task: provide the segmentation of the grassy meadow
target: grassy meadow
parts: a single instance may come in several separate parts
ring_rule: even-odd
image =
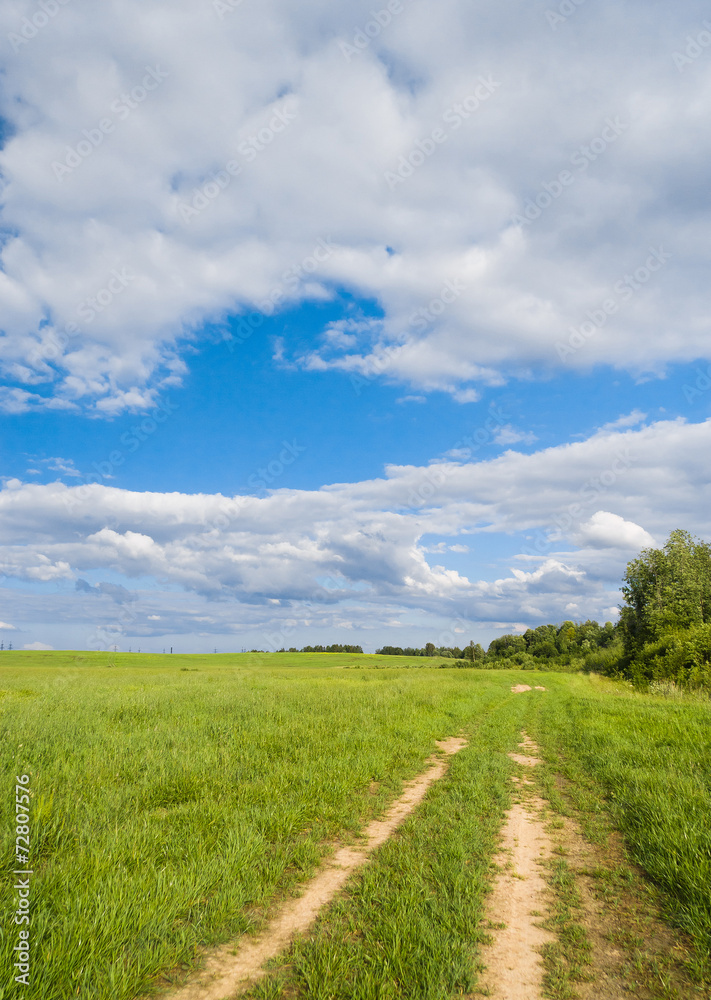
[[[380,849],[307,938],[293,947],[288,964],[253,990],[254,997],[448,998],[473,988],[491,856],[510,795],[514,765],[505,754],[516,747],[522,727],[539,742],[549,773],[562,772],[596,808],[609,808],[633,855],[662,890],[669,917],[691,934],[701,957],[711,944],[711,704],[707,701],[640,695],[623,685],[579,675],[440,669],[405,658],[338,654],[253,654],[204,656],[5,652],[0,655],[2,917],[0,998],[126,1000],[150,993],[193,965],[201,948],[259,928],[273,906],[313,872],[333,839],[349,840],[396,796],[404,781],[421,771],[437,739],[463,733],[471,741],[398,835]],[[15,775],[31,776],[32,867],[31,987],[16,986],[12,980]],[[514,695],[509,688],[517,683],[543,683],[548,691]]]

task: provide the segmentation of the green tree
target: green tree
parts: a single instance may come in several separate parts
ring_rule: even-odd
[[[488,650],[488,656],[491,658],[498,658],[507,657],[517,653],[526,651],[526,644],[523,636],[510,634],[507,634],[493,640],[489,645]]]
[[[681,530],[674,530],[662,549],[646,549],[628,564],[622,591],[626,604],[621,608],[620,629],[627,654],[635,654],[647,644],[655,642],[672,633],[711,622],[711,546]]]

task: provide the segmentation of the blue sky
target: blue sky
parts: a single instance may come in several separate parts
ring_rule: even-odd
[[[83,414],[38,412],[4,417],[3,474],[45,484],[57,479],[56,456],[61,456],[71,470],[60,475],[66,483],[99,475],[105,484],[136,491],[233,493],[266,492],[269,487],[314,490],[327,483],[378,478],[388,463],[423,465],[447,453],[464,434],[475,432],[492,402],[505,414],[501,425],[510,425],[531,438],[515,442],[517,450],[529,452],[588,437],[599,427],[637,409],[651,417],[699,419],[709,415],[711,395],[686,400],[683,386],[695,384],[702,362],[670,367],[665,377],[640,382],[628,374],[602,367],[590,374],[557,375],[543,380],[515,381],[487,390],[480,401],[461,405],[445,393],[413,394],[400,384],[374,379],[353,381],[349,375],[288,369],[274,359],[274,339],[297,329],[300,341],[317,336],[324,324],[323,310],[306,307],[271,320],[270,327],[230,352],[223,342],[208,344],[188,357],[190,369],[182,385],[158,396],[158,405],[142,414],[128,413],[109,421],[88,419]],[[293,461],[267,483],[269,465],[283,451],[284,443],[294,446]],[[508,447],[491,438],[481,443],[480,458],[491,458]],[[157,412],[161,420],[154,431],[142,429],[142,420]],[[123,456],[120,464],[108,460],[116,450]]]
[[[0,638],[19,647],[221,650],[328,642],[452,644],[568,618],[614,620],[626,561],[679,526],[708,538],[709,359],[707,162],[711,35],[701,3],[555,6],[503,3],[404,3],[387,25],[375,23],[367,3],[260,4],[124,3],[96,11],[80,0],[43,20],[29,1],[15,0],[1,14],[7,88],[2,107],[2,253],[0,263]]]

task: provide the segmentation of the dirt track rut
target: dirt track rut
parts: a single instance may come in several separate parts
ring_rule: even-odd
[[[488,905],[488,918],[491,926],[502,925],[500,929],[492,929],[494,943],[482,949],[482,961],[486,967],[479,985],[480,989],[488,988],[492,1000],[539,1000],[542,995],[543,965],[540,951],[545,944],[555,940],[554,935],[539,926],[546,909],[546,884],[541,873],[541,863],[550,856],[554,845],[539,816],[544,806],[543,800],[528,794],[523,801],[514,804],[508,813],[502,833],[502,847],[495,860],[501,869]],[[527,769],[537,765],[537,746],[524,734],[519,749],[523,752],[508,754],[512,759]],[[519,784],[532,785],[530,778],[513,778]]]
[[[307,883],[301,896],[288,901],[260,935],[225,946],[208,954],[203,969],[184,986],[174,992],[162,994],[162,1000],[223,1000],[237,995],[265,974],[263,965],[286,949],[297,934],[307,932],[323,907],[327,905],[355,871],[366,863],[370,854],[387,840],[411,812],[420,804],[431,785],[443,777],[448,769],[448,758],[466,746],[466,740],[453,737],[437,743],[439,755],[429,759],[430,768],[406,784],[402,795],[394,802],[383,819],[371,822],[364,832],[364,842],[355,846],[340,848],[311,881]]]

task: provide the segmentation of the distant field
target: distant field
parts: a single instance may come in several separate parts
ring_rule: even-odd
[[[304,960],[298,987],[307,996],[449,997],[472,987],[489,862],[510,796],[511,751],[525,727],[538,741],[550,767],[601,787],[636,856],[665,891],[671,916],[691,933],[702,951],[711,943],[711,708],[702,701],[669,702],[586,676],[432,668],[410,658],[333,654],[165,655],[7,652],[0,654],[0,727],[2,731],[0,841],[3,863],[0,995],[53,1000],[71,997],[123,1000],[144,994],[164,971],[191,965],[200,948],[257,929],[271,902],[287,894],[320,863],[326,841],[351,838],[395,796],[404,781],[421,771],[437,740],[463,732],[471,741],[395,843],[381,848],[382,859],[403,850],[400,876],[388,875],[389,904],[374,906],[380,861],[359,881],[360,919],[369,914],[379,931],[355,946],[324,938]],[[12,984],[14,831],[15,775],[30,775],[32,848],[32,986]],[[548,691],[513,696],[511,686],[538,676]],[[355,961],[365,970],[358,987],[337,977]]]

